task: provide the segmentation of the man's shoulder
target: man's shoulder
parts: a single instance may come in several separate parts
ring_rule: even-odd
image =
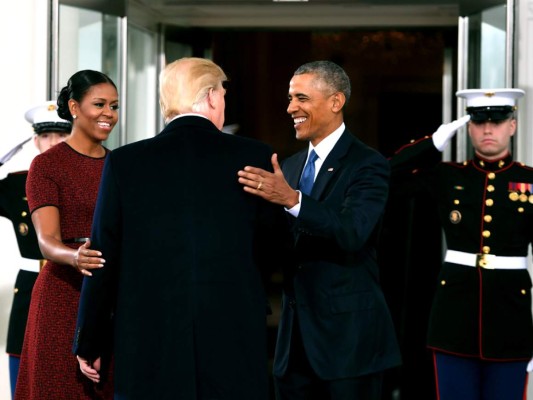
[[[370,158],[379,161],[388,163],[388,161],[384,155],[376,148],[365,142],[352,133],[347,129],[346,129],[344,133],[339,140],[335,146],[339,145],[341,148],[345,148],[348,154],[359,159],[366,158]]]
[[[236,144],[234,145],[240,146],[247,147],[251,149],[255,149],[258,151],[271,151],[272,147],[268,144],[257,139],[248,137],[230,134],[222,133],[229,139],[227,140]]]

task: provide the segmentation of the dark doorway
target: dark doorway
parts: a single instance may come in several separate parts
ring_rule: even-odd
[[[239,124],[239,129],[236,134],[255,138],[271,144],[281,160],[307,145],[295,140],[292,121],[286,112],[288,84],[295,69],[305,62],[327,58],[339,64],[347,71],[352,83],[352,97],[345,110],[345,123],[356,136],[388,157],[403,144],[434,132],[442,122],[442,82],[445,49],[457,47],[456,27],[437,29],[371,30],[283,30],[203,29],[168,29],[168,40],[192,45],[194,56],[204,56],[206,50],[210,50],[214,61],[224,69],[230,79],[226,100],[226,124]],[[395,322],[404,357],[404,367],[387,373],[383,400],[420,398],[432,400],[434,396],[431,362],[425,346],[425,333],[432,292],[440,262],[441,239],[439,226],[431,206],[424,197],[406,200],[391,192],[383,232],[381,261],[382,282]],[[282,279],[281,273],[274,268],[267,286],[274,314],[269,319],[272,356],[274,347]]]

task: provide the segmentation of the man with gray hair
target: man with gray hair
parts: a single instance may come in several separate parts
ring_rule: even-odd
[[[285,207],[292,228],[295,260],[285,271],[286,282],[273,369],[277,400],[373,400],[381,398],[383,371],[399,365],[401,360],[394,327],[378,278],[379,273],[376,258],[377,237],[388,194],[389,163],[384,157],[352,135],[343,122],[343,110],[351,95],[350,80],[342,68],[329,60],[306,63],[296,70],[289,84],[287,111],[293,121],[297,139],[309,143],[308,148],[286,159],[280,168],[276,154],[272,158],[273,173],[249,164],[239,172],[239,181],[248,192]]]

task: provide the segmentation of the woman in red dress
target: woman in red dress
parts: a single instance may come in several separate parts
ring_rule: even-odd
[[[59,116],[72,122],[72,134],[68,139],[34,158],[28,174],[26,189],[29,206],[42,254],[47,260],[37,279],[33,291],[21,358],[19,375],[15,395],[16,400],[101,399],[113,399],[112,377],[95,384],[81,374],[78,362],[72,352],[79,298],[83,277],[91,275],[90,269],[102,267],[105,261],[97,250],[90,249],[89,239],[93,215],[101,173],[108,150],[101,143],[107,139],[118,120],[118,94],[116,86],[109,77],[99,71],[83,70],[74,74],[60,93],[57,102]]]

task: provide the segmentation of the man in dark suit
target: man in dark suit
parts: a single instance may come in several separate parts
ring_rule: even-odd
[[[362,400],[379,400],[381,396],[382,374],[384,370],[399,365],[401,360],[392,320],[379,283],[376,256],[376,240],[388,193],[389,165],[385,158],[352,135],[345,127],[343,120],[343,108],[350,96],[350,81],[344,70],[328,60],[306,63],[297,69],[289,84],[289,105],[287,111],[293,120],[297,139],[309,142],[309,148],[288,158],[280,168],[275,154],[272,158],[274,173],[249,165],[239,172],[239,182],[244,185],[244,190],[277,204],[283,205],[290,216],[294,238],[294,262],[285,275],[286,281],[273,370],[277,398],[281,400]],[[308,190],[307,176],[315,184]]]
[[[115,399],[246,400],[268,400],[268,373],[266,312],[267,302],[261,280],[260,269],[282,259],[279,229],[286,230],[286,217],[282,208],[244,192],[236,180],[237,172],[244,165],[258,163],[265,168],[270,168],[271,148],[257,141],[223,133],[225,103],[223,83],[227,78],[221,68],[210,60],[199,58],[183,58],[168,65],[160,75],[160,106],[167,125],[156,137],[126,145],[111,152],[105,164],[93,222],[92,246],[101,251],[106,261],[102,268],[92,270],[92,276],[86,278],[82,288],[74,349],[83,373],[97,383],[104,377],[99,370],[111,332],[107,325],[112,322],[114,333],[114,367]]]

